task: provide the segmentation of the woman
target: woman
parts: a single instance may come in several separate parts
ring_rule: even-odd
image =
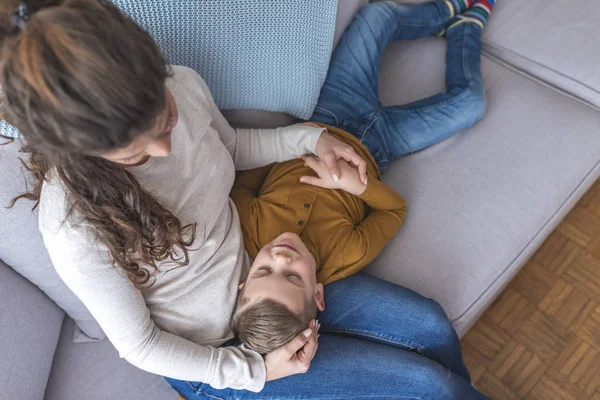
[[[231,346],[230,320],[240,280],[249,261],[243,247],[237,214],[228,197],[236,169],[251,168],[313,152],[328,163],[335,175],[335,159],[343,158],[357,166],[364,177],[364,162],[350,149],[320,130],[303,124],[275,130],[233,130],[216,107],[205,82],[193,71],[179,66],[170,71],[150,37],[106,0],[29,1],[16,14],[4,13],[0,23],[2,103],[7,119],[22,132],[36,186],[25,197],[39,202],[39,222],[46,246],[59,275],[90,310],[122,357],[138,367],[169,378],[169,382],[187,397],[232,398],[359,398],[407,396],[433,398],[484,398],[471,387],[455,333],[439,305],[399,286],[360,274],[328,287],[328,310],[320,316],[323,332],[317,354],[317,325],[312,321],[308,336],[301,335],[264,358],[241,346]],[[436,21],[440,27],[450,14],[446,8]]]

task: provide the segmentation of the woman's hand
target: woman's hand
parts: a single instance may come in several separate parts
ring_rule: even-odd
[[[270,381],[283,378],[288,376],[307,372],[318,347],[318,328],[320,327],[314,319],[309,324],[309,328],[297,335],[292,341],[268,354],[265,356],[266,376],[266,381]]]
[[[342,173],[341,178],[336,181],[329,174],[327,165],[321,160],[314,156],[304,156],[303,158],[305,165],[311,168],[319,177],[309,176],[304,176],[300,178],[300,182],[329,189],[341,189],[356,196],[360,196],[366,189],[366,185],[360,179],[358,170],[344,160],[337,160],[336,164],[338,168]]]
[[[323,132],[316,145],[316,154],[325,164],[328,168],[328,172],[334,181],[338,180],[342,177],[343,173],[338,167],[336,161],[342,159],[349,163],[353,166],[357,168],[361,182],[366,184],[367,179],[366,175],[367,167],[366,161],[360,157],[353,147],[340,141],[332,136],[328,132]],[[300,125],[319,127],[316,123],[307,122]]]

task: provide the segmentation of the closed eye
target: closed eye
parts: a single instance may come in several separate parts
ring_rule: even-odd
[[[302,280],[300,276],[294,273],[288,273],[287,276],[293,278],[294,278],[301,281]]]
[[[305,285],[302,279],[298,274],[294,273],[287,273],[286,276],[289,282],[296,286],[300,287],[304,287]]]
[[[266,275],[272,272],[271,268],[267,266],[261,266],[257,268],[253,275],[257,275],[262,276]]]

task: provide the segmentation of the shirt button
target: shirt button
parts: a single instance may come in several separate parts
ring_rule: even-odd
[[[308,208],[306,209],[310,208],[310,204],[306,203],[304,204],[304,208]]]
[[[300,220],[299,222],[298,220],[298,225],[302,226],[304,223],[304,221]]]

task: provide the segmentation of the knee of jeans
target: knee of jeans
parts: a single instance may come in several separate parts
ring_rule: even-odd
[[[421,311],[423,334],[427,336],[427,342],[432,344],[446,347],[456,343],[457,336],[453,326],[442,307],[436,302],[432,300],[429,300],[422,305]]]
[[[467,90],[465,97],[465,106],[464,112],[465,124],[468,128],[473,125],[481,119],[485,115],[487,108],[487,100],[485,90],[481,83],[472,83]]]
[[[358,11],[357,16],[359,16],[370,25],[377,26],[383,26],[386,24],[383,24],[384,18],[388,18],[390,19],[395,18],[392,7],[397,6],[393,1],[387,1],[381,2],[371,3],[363,7]]]
[[[471,387],[465,388],[465,383],[461,382],[461,378],[454,376],[451,371],[438,365],[429,365],[423,368],[417,368],[414,372],[414,377],[415,383],[422,385],[429,394],[418,398],[458,400],[470,399],[474,397],[470,392]]]

